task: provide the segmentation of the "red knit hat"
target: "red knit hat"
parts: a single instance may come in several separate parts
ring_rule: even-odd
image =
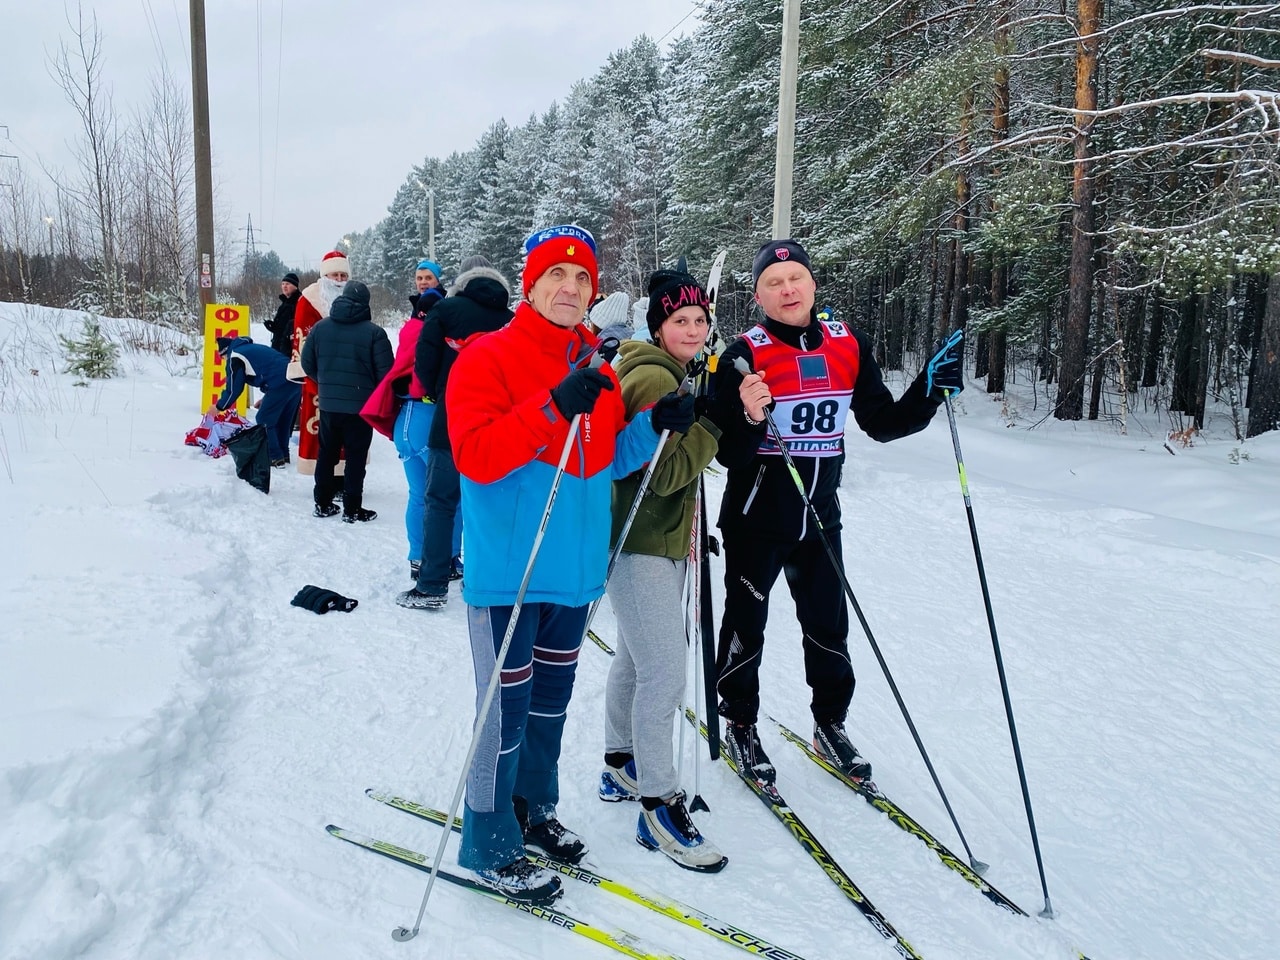
[[[598,267],[595,254],[595,241],[591,234],[583,228],[572,225],[559,225],[537,231],[529,236],[524,243],[525,262],[522,275],[522,294],[527,298],[530,288],[548,269],[559,263],[574,263],[587,269],[591,278],[593,299],[598,291]]]
[[[345,254],[337,250],[326,253],[322,258],[319,274],[324,276],[339,272],[344,272],[350,276],[350,264]]]

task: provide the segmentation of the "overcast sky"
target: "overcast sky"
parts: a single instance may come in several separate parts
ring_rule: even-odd
[[[696,0],[457,0],[341,2],[337,0],[210,0],[206,6],[211,122],[216,202],[240,242],[250,213],[261,245],[272,247],[291,267],[311,266],[341,233],[378,223],[410,167],[427,157],[465,150],[500,116],[517,125],[565,97],[574,81],[592,76],[610,54],[643,32],[667,46],[674,37],[697,29]],[[25,172],[37,176],[41,161],[56,168],[71,163],[67,143],[79,134],[78,121],[46,65],[61,40],[74,40],[59,0],[4,0],[0,20],[7,43],[0,61],[0,120],[0,154],[16,154]],[[84,0],[83,10],[95,13],[104,36],[105,78],[121,115],[146,103],[149,80],[163,59],[189,89],[189,4],[183,0]]]

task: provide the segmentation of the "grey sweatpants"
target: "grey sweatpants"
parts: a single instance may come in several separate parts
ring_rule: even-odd
[[[673,723],[684,693],[687,645],[681,600],[687,561],[622,552],[606,588],[618,625],[617,650],[608,675],[606,690],[605,752],[631,752],[635,758],[641,795],[664,798],[679,787],[673,760]]]

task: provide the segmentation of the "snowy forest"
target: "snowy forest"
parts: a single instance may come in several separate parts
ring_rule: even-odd
[[[1172,434],[1202,427],[1207,403],[1227,409],[1240,439],[1280,426],[1280,99],[1280,4],[1138,2],[1093,0],[893,0],[876,8],[827,0],[806,0],[802,8],[792,229],[814,256],[822,302],[874,335],[881,364],[890,371],[915,364],[937,336],[959,326],[970,331],[969,370],[998,395],[1011,377],[1036,384],[1046,410],[1061,419],[1125,419],[1134,405],[1167,411]],[[540,114],[517,124],[498,117],[469,151],[425,159],[406,174],[380,224],[351,236],[354,274],[400,297],[427,245],[429,197],[434,203],[437,258],[448,266],[481,252],[511,276],[518,274],[520,241],[538,223],[574,221],[591,229],[601,245],[602,288],[641,296],[648,272],[681,256],[704,275],[717,250],[728,248],[731,276],[722,292],[719,320],[730,335],[753,322],[747,265],[771,225],[782,0],[706,0],[697,29],[663,49],[642,36]],[[178,237],[155,231],[152,254],[128,216],[108,224],[99,195],[86,188],[63,202],[88,210],[77,262],[128,275],[139,292],[191,291]],[[0,217],[4,294],[30,300],[40,263],[40,236],[12,190],[12,210]],[[186,226],[182,195],[167,189],[124,192],[142,216],[154,202],[164,221]],[[165,110],[141,114],[134,152],[165,143]],[[51,231],[49,271],[63,263]]]

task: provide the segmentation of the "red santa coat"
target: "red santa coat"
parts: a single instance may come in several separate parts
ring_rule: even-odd
[[[314,475],[319,448],[319,414],[317,398],[317,386],[314,380],[306,377],[303,382],[299,416],[299,440],[298,455],[296,460],[298,472],[307,475]],[[319,281],[315,281],[303,290],[296,309],[292,348],[292,361],[290,365],[290,379],[297,379],[305,377],[301,370],[300,358],[303,345],[311,330],[327,313],[322,304]],[[343,475],[345,460],[341,457],[335,468],[335,475]]]

